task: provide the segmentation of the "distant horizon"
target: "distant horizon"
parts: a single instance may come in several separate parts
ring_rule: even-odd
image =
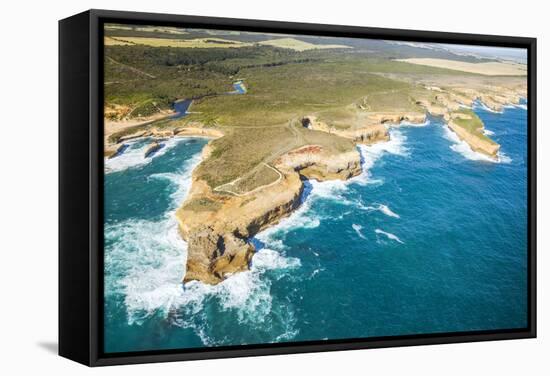
[[[482,46],[454,45],[450,44],[442,44],[440,45],[454,53],[471,54],[477,56],[486,58],[495,57],[505,60],[509,60],[526,64],[527,62],[527,49],[519,48],[496,47]]]

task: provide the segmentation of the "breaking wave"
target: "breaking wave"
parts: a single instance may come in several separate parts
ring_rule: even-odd
[[[362,226],[357,224],[352,224],[352,227],[353,229],[357,234],[360,238],[365,239],[367,238],[362,234],[361,229],[362,231]]]
[[[407,121],[403,121],[399,123],[399,127],[424,127],[429,125],[431,120],[427,119],[424,122],[420,123],[414,123]]]
[[[381,234],[387,237],[388,239],[393,240],[399,243],[404,244],[404,242],[400,240],[397,236],[391,233],[384,231],[380,229],[375,229],[375,233],[380,234]]]
[[[373,180],[371,177],[370,169],[374,166],[375,162],[381,158],[385,154],[391,154],[406,157],[410,155],[409,150],[405,145],[407,138],[402,132],[397,129],[392,129],[390,132],[390,140],[386,142],[382,142],[371,145],[358,145],[358,149],[361,155],[363,173],[360,175],[349,180],[350,183],[357,183],[362,185],[375,183],[379,183],[381,180]]]
[[[459,138],[447,125],[443,125],[444,133],[444,137],[453,143],[450,147],[452,150],[460,154],[467,159],[475,161],[481,161],[493,163],[509,163],[513,160],[504,153],[505,152],[499,151],[496,160],[489,157],[481,153],[472,150],[470,146],[464,141]]]
[[[262,276],[268,271],[274,271],[298,268],[301,260],[291,257],[286,257],[278,251],[267,248],[260,249],[254,254],[249,271],[238,273],[213,286],[194,281],[182,285],[187,255],[187,244],[180,236],[175,211],[188,193],[191,183],[191,172],[200,161],[200,152],[186,162],[180,173],[159,173],[150,175],[149,179],[165,179],[171,182],[173,190],[171,194],[171,207],[161,220],[129,220],[105,225],[105,271],[106,295],[123,295],[129,325],[140,325],[155,315],[162,315],[174,325],[192,329],[205,345],[222,344],[225,339],[216,337],[204,308],[206,303],[213,301],[220,311],[231,312],[239,322],[259,326],[265,326],[268,319],[273,326],[273,320],[267,318],[271,312],[282,308],[273,306],[269,279]],[[291,339],[296,333],[292,311],[281,319],[278,340]],[[312,220],[310,226],[319,225]]]
[[[381,204],[373,204],[373,206],[365,206],[359,203],[358,205],[360,209],[368,211],[379,211],[386,215],[387,216],[395,218],[400,218],[400,216],[396,213],[391,210],[387,205]]]
[[[143,166],[150,163],[153,159],[161,156],[180,142],[187,138],[175,137],[161,142],[164,146],[156,152],[145,158],[145,153],[149,145],[151,138],[133,140],[126,142],[127,148],[121,153],[115,157],[104,160],[105,173],[111,173],[121,171],[131,168]]]
[[[473,109],[477,109],[479,108],[488,112],[494,113],[496,114],[500,114],[504,111],[499,111],[492,109],[482,102],[480,101],[476,101],[472,107]]]

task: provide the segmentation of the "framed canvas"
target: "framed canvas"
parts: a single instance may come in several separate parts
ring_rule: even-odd
[[[536,39],[528,38],[93,10],[64,19],[59,24],[60,201],[59,292],[59,354],[89,366],[524,338],[536,337]]]

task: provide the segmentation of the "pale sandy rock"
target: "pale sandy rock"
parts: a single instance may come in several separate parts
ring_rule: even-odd
[[[456,133],[459,138],[464,141],[475,151],[481,153],[490,157],[496,160],[499,156],[497,154],[500,148],[500,145],[493,143],[481,138],[474,135],[455,123],[451,119],[448,123],[449,128]]]

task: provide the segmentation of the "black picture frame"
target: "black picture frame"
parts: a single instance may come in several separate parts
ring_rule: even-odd
[[[59,21],[59,355],[89,366],[98,366],[123,364],[313,352],[512,339],[536,338],[536,39],[532,38],[343,26],[302,23],[236,19],[98,10],[90,10]],[[521,329],[448,333],[269,344],[104,354],[103,349],[103,106],[103,22],[109,22],[280,33],[441,43],[454,43],[489,46],[526,48],[528,52],[528,203],[528,327]]]

